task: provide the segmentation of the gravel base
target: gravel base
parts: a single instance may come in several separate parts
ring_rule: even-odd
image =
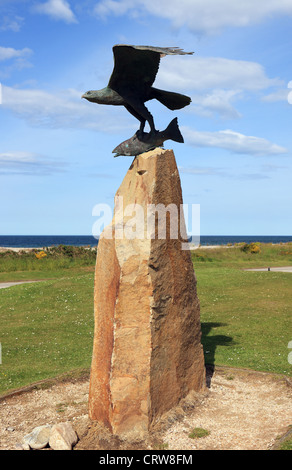
[[[209,379],[210,385],[208,391],[196,405],[193,410],[189,410],[171,423],[166,431],[161,432],[160,437],[164,450],[265,450],[272,448],[280,436],[284,434],[292,423],[292,379],[281,376],[244,370],[218,368]],[[89,384],[87,379],[73,382],[58,383],[45,389],[26,391],[18,395],[8,396],[0,400],[0,450],[13,450],[23,437],[37,426],[69,421],[81,438],[82,449],[86,449],[86,440],[82,441],[90,424],[88,418],[88,392]],[[189,435],[196,426],[209,431],[209,435],[201,438],[190,439]]]

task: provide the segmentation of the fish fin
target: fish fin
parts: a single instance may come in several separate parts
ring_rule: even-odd
[[[180,131],[178,126],[178,122],[177,118],[174,118],[170,123],[166,129],[164,133],[167,137],[166,141],[168,139],[175,141],[175,142],[184,143],[184,140],[182,135]]]

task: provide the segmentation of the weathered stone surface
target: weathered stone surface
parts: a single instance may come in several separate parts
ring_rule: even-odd
[[[48,444],[49,442],[49,438],[51,430],[51,426],[49,425],[43,425],[45,426],[41,426],[34,428],[32,432],[24,437],[23,440],[23,448],[27,449],[28,445],[31,449],[38,450],[45,448]]]
[[[72,448],[78,441],[78,437],[76,433],[69,422],[64,422],[66,423],[61,423],[57,424],[52,427],[49,439],[49,446],[54,450],[72,450]]]
[[[179,210],[183,201],[179,175],[173,152],[169,150],[156,149],[139,156],[134,160],[116,195],[115,212],[112,224],[105,229],[99,240],[95,280],[95,331],[89,395],[89,417],[107,426],[116,435],[136,438],[143,437],[158,418],[175,406],[192,391],[202,391],[205,387],[205,370],[201,338],[200,311],[196,288],[196,280],[189,250],[182,250],[182,239],[179,233],[177,238],[166,222],[160,226],[166,229],[166,238],[158,238],[158,224],[153,228],[146,224],[153,218],[149,205],[162,205],[178,209],[177,224],[185,229],[184,219]]]
[[[27,444],[23,442],[24,443],[17,443],[14,448],[14,450],[22,451],[24,450],[28,451],[26,450],[31,450],[30,446]]]

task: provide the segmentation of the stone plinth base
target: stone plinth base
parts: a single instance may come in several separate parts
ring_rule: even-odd
[[[115,213],[112,224],[105,229],[99,240],[96,266],[94,303],[95,311],[95,332],[89,396],[89,417],[107,426],[113,433],[123,437],[142,438],[160,417],[175,406],[192,391],[201,391],[205,389],[205,372],[203,352],[201,341],[200,311],[196,288],[196,280],[189,250],[182,249],[181,229],[185,231],[184,219],[180,212],[182,197],[180,180],[173,151],[159,149],[139,155],[133,162],[116,194]],[[156,214],[156,223],[153,228],[153,221],[159,204],[161,218]],[[165,213],[163,219],[163,207],[169,209]],[[175,223],[178,227],[178,236],[176,236]]]

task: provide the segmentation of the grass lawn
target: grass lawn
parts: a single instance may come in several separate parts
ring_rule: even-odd
[[[198,280],[198,293],[201,304],[201,316],[204,350],[206,363],[244,367],[258,370],[291,374],[292,367],[288,362],[288,344],[292,337],[292,317],[291,313],[292,297],[292,273],[256,272],[248,272],[234,268],[216,268],[199,266],[196,271]]]
[[[0,367],[0,393],[67,372],[90,368],[93,338],[93,284],[95,255],[69,253],[55,253],[41,259],[16,257],[0,258],[0,282],[29,279],[49,279],[40,283],[19,285],[6,289],[0,289],[0,340],[2,347],[2,363]],[[245,253],[238,247],[214,249],[199,249],[192,254],[198,283],[198,293],[201,305],[202,339],[207,364],[234,366],[292,375],[292,366],[288,361],[288,344],[292,339],[292,273],[258,272],[247,272],[243,268],[292,265],[292,244],[275,246],[261,246],[261,253]]]
[[[0,312],[1,322],[0,341],[2,345],[2,364],[0,368],[0,394],[6,390],[20,387],[49,377],[53,377],[72,370],[90,367],[93,338],[93,271],[85,272],[80,269],[78,273],[63,272],[61,278],[33,284],[25,284],[0,290]]]
[[[283,442],[279,449],[280,450],[292,450],[292,438],[288,438],[285,442]]]
[[[250,253],[242,251],[240,246],[230,248],[210,249],[201,249],[193,252],[193,258],[198,285],[198,293],[201,305],[202,338],[206,363],[213,364],[247,368],[291,375],[292,371],[292,365],[288,361],[288,344],[292,339],[292,273],[270,272],[252,272],[244,270],[255,267],[282,266],[292,266],[292,243],[280,245],[260,244],[260,253]]]

